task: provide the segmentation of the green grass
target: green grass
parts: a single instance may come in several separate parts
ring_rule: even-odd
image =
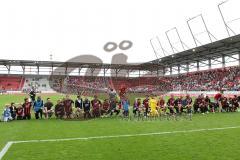
[[[3,158],[5,160],[39,159],[38,160],[60,159],[103,160],[107,159],[114,160],[112,159],[120,160],[124,159],[131,160],[135,159],[144,160],[154,160],[159,159],[164,160],[175,159],[184,160],[189,159],[198,160],[207,159],[228,160],[239,159],[240,149],[239,151],[240,133],[240,129],[230,129],[226,130],[206,131],[200,132],[182,133],[149,136],[129,137],[102,139],[81,140],[54,142],[24,143],[14,144]],[[133,134],[159,132],[186,130],[209,128],[217,128],[233,126],[240,126],[240,113],[215,113],[217,114],[200,115],[198,114],[194,116],[192,121],[187,120],[173,121],[161,120],[151,121],[127,121],[116,118],[111,118],[97,119],[85,121],[68,121],[52,119],[46,120],[15,121],[8,123],[0,123],[0,149],[9,141],[51,139],[99,136]],[[24,96],[0,95],[0,104],[1,106],[12,101],[21,101]],[[51,96],[53,101],[57,100],[61,95]]]
[[[91,160],[114,159],[118,160],[127,159],[146,159],[150,160],[163,159],[163,160],[176,159],[184,160],[189,159],[195,160],[202,159],[209,159],[228,160],[238,159],[239,153],[234,148],[238,148],[236,141],[240,141],[238,137],[231,137],[229,133],[237,135],[239,131],[234,130],[232,131],[224,131],[220,133],[216,131],[208,133],[180,134],[172,136],[171,135],[153,136],[137,138],[132,138],[107,139],[94,140],[90,141],[52,142],[33,144],[26,143],[13,146],[6,156],[6,159],[30,159],[30,155],[34,159],[74,159]],[[228,142],[227,145],[232,147],[226,148],[226,141]],[[23,154],[26,149],[28,154]],[[19,157],[20,155],[24,156]]]

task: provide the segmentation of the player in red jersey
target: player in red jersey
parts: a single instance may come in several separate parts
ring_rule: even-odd
[[[57,104],[55,106],[55,117],[58,118],[62,119],[64,116],[64,105],[62,100],[57,100]]]
[[[16,105],[18,106],[16,110],[17,120],[22,120],[24,116],[24,110],[21,104]]]
[[[214,97],[215,101],[219,108],[219,112],[223,111],[222,110],[222,107],[221,100],[223,97],[224,96],[220,93],[217,93]]]
[[[100,117],[100,114],[101,110],[100,110],[102,105],[101,101],[97,98],[97,95],[95,95],[93,100],[91,101],[92,109],[92,113],[93,117]]]
[[[219,101],[222,96],[222,94],[221,93],[217,93],[214,97],[215,100],[218,101]]]
[[[149,112],[149,96],[147,95],[145,99],[143,101],[143,105],[145,112],[144,110],[144,115],[146,118]]]
[[[203,113],[202,107],[203,109],[202,105],[203,107],[203,101],[204,101],[201,95],[200,95],[195,99],[194,104],[194,113],[200,112],[201,111]]]
[[[221,102],[220,102],[223,110],[227,112],[229,110],[229,106],[228,99],[227,97],[223,97],[222,99],[221,97]]]
[[[108,99],[105,99],[102,105],[101,110],[101,115],[107,114],[110,108],[110,104]]]
[[[120,99],[124,99],[124,96],[125,98],[127,87],[126,89],[125,85],[122,85],[119,92]]]
[[[74,103],[75,102],[71,99],[70,99],[69,95],[66,95],[66,97],[63,101],[65,114],[66,118],[71,118],[72,112],[72,106]]]
[[[29,102],[28,98],[26,98],[25,97],[24,102],[22,106],[24,111],[24,114],[23,119],[27,119],[30,120],[31,118],[31,110],[32,104],[33,103]]]
[[[162,114],[166,114],[166,110],[165,101],[163,97],[164,96],[160,96],[160,97],[157,104],[158,106],[158,111],[161,116],[162,112],[164,113]]]
[[[174,95],[170,95],[170,99],[169,97],[167,104],[170,111],[170,114],[174,114],[175,112],[174,111],[174,107],[175,103],[173,102],[175,102]]]

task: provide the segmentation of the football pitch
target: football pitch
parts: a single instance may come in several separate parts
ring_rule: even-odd
[[[6,160],[20,160],[24,159],[31,160],[50,160],[57,159],[70,160],[74,159],[89,160],[102,160],[109,159],[120,160],[124,159],[131,160],[137,159],[146,160],[154,160],[159,159],[164,160],[175,159],[184,160],[189,159],[194,160],[211,159],[230,160],[239,159],[240,149],[239,143],[240,141],[240,113],[217,113],[204,115],[196,114],[193,115],[193,120],[181,119],[177,121],[173,120],[161,120],[159,119],[150,121],[124,120],[115,117],[111,118],[103,118],[84,121],[72,121],[58,120],[54,118],[47,120],[35,120],[34,117],[28,121],[13,121],[9,123],[0,123],[0,149],[1,151],[8,142],[13,142],[2,159]],[[0,95],[0,104],[2,108],[5,103],[9,103],[12,101],[21,102],[24,96],[8,95]],[[55,102],[61,95],[48,96]],[[44,101],[47,95],[42,95]]]

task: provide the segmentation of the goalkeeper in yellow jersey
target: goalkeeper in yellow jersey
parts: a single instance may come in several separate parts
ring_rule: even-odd
[[[151,110],[150,112],[150,116],[155,117],[157,117],[159,114],[157,108],[157,101],[154,96],[151,96],[150,100],[149,101],[149,106]]]

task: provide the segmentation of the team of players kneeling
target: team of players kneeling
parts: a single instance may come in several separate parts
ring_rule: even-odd
[[[106,116],[111,116],[114,114],[118,115],[122,110],[122,114],[125,118],[129,117],[130,104],[129,100],[125,96],[121,98],[118,102],[115,97],[111,97],[101,102],[95,94],[94,99],[90,101],[87,97],[83,99],[81,96],[77,96],[77,98],[74,102],[67,94],[66,97],[60,100],[58,100],[56,105],[54,105],[49,97],[45,103],[44,103],[40,96],[37,97],[37,100],[25,98],[23,104],[17,104],[11,103],[11,105],[6,105],[2,115],[2,120],[5,122],[12,120],[18,120],[31,119],[31,110],[33,109],[36,119],[42,119],[44,114],[45,119],[51,118],[54,114],[56,118],[64,119],[81,118],[85,119],[101,117]],[[193,101],[191,97],[187,93],[186,97],[180,96],[176,99],[172,94],[167,101],[161,96],[158,99],[155,95],[150,96],[146,96],[143,100],[139,98],[134,101],[133,108],[133,116],[136,117],[142,116],[143,117],[157,117],[163,115],[180,115],[183,113],[191,114],[194,113],[200,113],[204,114],[210,112],[235,112],[239,107],[240,101],[240,97],[235,96],[231,98],[227,98],[220,94],[215,96],[213,103],[208,96],[200,95]]]

